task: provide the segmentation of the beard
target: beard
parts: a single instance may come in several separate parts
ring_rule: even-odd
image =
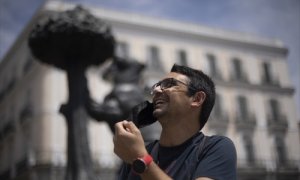
[[[155,107],[153,112],[153,116],[157,119],[161,118],[167,114],[167,105],[168,104],[165,103],[161,104]]]

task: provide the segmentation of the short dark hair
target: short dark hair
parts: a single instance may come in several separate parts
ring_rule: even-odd
[[[200,70],[198,70],[185,66],[174,64],[172,68],[171,67],[171,72],[182,74],[188,77],[189,79],[188,86],[189,84],[187,95],[190,96],[194,95],[198,91],[202,91],[206,94],[206,98],[204,102],[202,107],[202,111],[199,118],[200,124],[200,129],[202,129],[206,123],[208,119],[214,105],[215,101],[215,87],[214,83],[211,78],[204,73]],[[195,90],[196,88],[197,90],[196,92]]]

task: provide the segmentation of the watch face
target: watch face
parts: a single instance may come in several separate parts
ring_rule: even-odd
[[[137,159],[133,162],[132,166],[133,170],[137,173],[140,174],[144,172],[146,168],[146,165],[144,161],[140,159]]]

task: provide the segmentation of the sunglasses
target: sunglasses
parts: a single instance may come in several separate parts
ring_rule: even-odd
[[[168,88],[170,88],[174,86],[178,86],[178,84],[182,84],[193,89],[193,90],[197,91],[197,89],[192,87],[185,83],[176,79],[172,78],[169,78],[162,80],[158,82],[152,86],[150,94],[153,95],[154,93],[155,88],[159,86],[161,90],[162,91],[163,91]]]

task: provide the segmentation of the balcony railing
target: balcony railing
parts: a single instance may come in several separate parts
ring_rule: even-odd
[[[254,114],[252,113],[247,113],[249,114],[244,116],[237,113],[235,120],[236,126],[239,129],[246,129],[253,130],[255,128],[256,124],[256,119]]]
[[[224,112],[218,113],[217,113],[213,111],[212,112],[209,118],[208,123],[210,128],[219,128],[226,129],[228,125],[229,121],[228,114]]]
[[[246,73],[244,71],[241,75],[237,76],[236,74],[232,73],[230,77],[230,80],[234,82],[245,83],[249,83],[249,81]]]
[[[275,117],[274,117],[270,115],[267,116],[267,123],[269,131],[271,132],[286,131],[288,127],[288,124],[287,117],[284,115],[281,114],[279,115]]]
[[[254,163],[250,163],[245,159],[238,159],[237,162],[238,171],[241,172],[246,172],[250,173],[261,172],[265,171],[266,172],[288,173],[297,173],[299,172],[298,168],[300,164],[300,161],[298,160],[287,160],[285,163],[279,162],[273,159],[268,159],[270,160],[264,159],[265,160],[259,159],[255,159]]]
[[[223,78],[220,70],[215,70],[217,71],[214,71],[210,73],[209,74],[212,79],[222,81],[225,79]]]
[[[284,162],[276,161],[276,170],[279,172],[292,172],[290,171],[298,172],[298,168],[300,164],[299,160],[285,160]]]
[[[277,86],[275,87],[280,86],[279,80],[274,78],[274,77],[270,79],[267,79],[264,75],[261,79],[261,83],[262,85],[273,86]]]
[[[266,168],[264,164],[264,161],[259,159],[255,159],[252,161],[246,160],[248,159],[243,159],[239,158],[237,162],[238,168],[246,168],[248,169],[252,167],[253,168],[267,169]]]

